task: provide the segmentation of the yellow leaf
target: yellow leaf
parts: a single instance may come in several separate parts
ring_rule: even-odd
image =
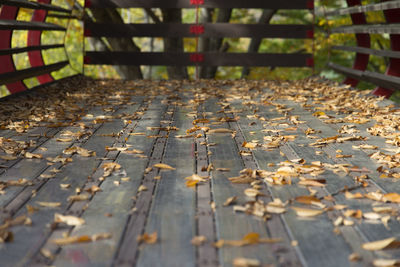
[[[154,164],[153,167],[166,170],[173,170],[177,169],[175,168],[163,163],[156,163],[158,164]]]
[[[396,248],[400,247],[400,241],[396,240],[395,236],[391,238],[389,238],[381,240],[370,242],[362,244],[362,248],[366,250],[374,251],[379,250],[389,249]]]
[[[313,217],[321,214],[325,211],[323,210],[319,210],[304,208],[296,207],[292,207],[296,212],[297,215],[301,217]]]
[[[40,206],[45,207],[50,207],[52,208],[61,206],[61,203],[59,202],[45,202],[37,201],[39,202],[35,202]]]
[[[157,232],[153,232],[152,234],[145,233],[142,235],[138,236],[137,241],[140,243],[145,242],[143,243],[150,244],[155,244],[157,241]]]
[[[57,213],[54,216],[54,222],[59,223],[64,223],[71,226],[76,226],[83,225],[85,222],[85,220],[81,218],[75,216],[67,215],[65,216],[61,214]]]

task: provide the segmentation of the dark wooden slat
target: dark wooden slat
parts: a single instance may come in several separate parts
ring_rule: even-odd
[[[392,9],[400,8],[400,1],[389,1],[387,2],[374,4],[370,4],[361,6],[357,6],[345,8],[342,8],[322,13],[322,15],[329,16],[344,15],[357,13],[361,13],[373,11],[378,11]]]
[[[181,139],[175,138],[175,135],[184,135],[186,130],[192,126],[191,120],[187,118],[185,110],[179,109],[175,112],[175,118],[174,125],[180,129],[171,133],[166,145],[164,158],[163,162],[177,169],[172,171],[161,172],[161,178],[157,184],[154,193],[154,198],[151,209],[148,216],[145,232],[150,233],[157,231],[160,241],[152,246],[143,246],[138,256],[137,266],[178,266],[185,262],[184,266],[195,266],[196,259],[196,248],[190,244],[191,240],[195,234],[195,217],[196,213],[195,204],[195,191],[191,188],[186,188],[184,178],[190,176],[194,173],[195,161],[195,157],[192,151],[193,139]],[[156,258],[152,255],[158,255]],[[169,255],[175,255],[173,258]]]
[[[159,169],[154,168],[149,172],[144,174],[140,184],[145,186],[148,190],[139,192],[136,196],[134,204],[135,211],[128,219],[124,234],[120,241],[119,249],[114,259],[113,266],[136,266],[138,259],[139,249],[140,251],[140,245],[137,241],[137,237],[143,234],[145,230],[147,219],[153,199],[153,193],[157,183],[155,176],[160,174]],[[162,162],[164,157],[165,145],[166,140],[163,138],[156,138],[151,155],[148,162],[148,167],[150,167],[157,163]],[[170,109],[171,110],[164,110],[163,120],[172,120],[174,111]],[[164,131],[160,131],[159,134],[163,135],[168,134]]]
[[[164,65],[187,66],[199,65],[202,66],[264,66],[287,67],[306,67],[308,62],[312,57],[310,54],[288,54],[246,53],[214,53],[212,52],[204,53],[204,61],[200,62],[192,62],[190,59],[190,53],[158,53],[114,52],[86,52],[86,56],[89,61],[85,61],[89,64],[99,65],[103,64],[108,65]]]
[[[364,25],[358,25],[344,26],[331,29],[331,33],[347,33],[351,34],[358,33],[379,34],[387,33],[388,34],[400,34],[400,24],[366,24]]]
[[[199,35],[202,37],[221,37],[238,38],[242,37],[265,38],[311,38],[312,26],[310,25],[273,25],[251,24],[212,23],[204,23],[204,34]],[[95,23],[87,22],[85,25],[85,31],[89,37],[124,37],[128,38],[135,37],[195,37],[196,35],[190,32],[194,24],[169,23],[155,24],[117,24]]]
[[[72,11],[73,10],[66,9],[58,6],[42,3],[35,2],[31,1],[21,0],[0,0],[0,5],[5,5],[18,7],[34,9],[39,9],[51,11],[55,11],[67,13],[71,13]]]
[[[228,168],[230,172],[213,171],[211,180],[212,186],[213,199],[215,206],[215,220],[217,235],[218,239],[231,240],[236,240],[240,239],[249,232],[254,232],[259,233],[261,237],[270,237],[271,233],[267,229],[263,220],[254,218],[246,214],[235,213],[230,206],[224,208],[223,204],[228,197],[238,196],[237,203],[242,204],[249,200],[242,192],[249,186],[241,184],[232,184],[227,178],[237,176],[240,170],[244,169],[246,166],[239,154],[239,149],[236,143],[232,138],[231,134],[213,134],[207,136],[207,142],[217,144],[208,148],[211,153],[209,157],[214,168]],[[231,266],[233,259],[239,257],[254,258],[259,260],[264,264],[278,265],[277,255],[273,251],[274,244],[258,244],[256,247],[250,246],[240,248],[225,246],[219,249],[219,254],[220,266]],[[219,107],[217,103],[219,99],[215,98],[205,102],[205,111],[215,115],[219,111]],[[217,126],[219,128],[229,128],[228,122]],[[280,233],[272,233],[275,234],[280,235]]]
[[[332,49],[337,50],[347,51],[361,53],[368,54],[385,57],[396,58],[400,58],[400,52],[393,51],[387,50],[379,50],[362,47],[350,46],[332,46]]]
[[[349,76],[350,77],[370,82],[388,89],[400,89],[400,77],[398,77],[382,74],[369,71],[363,71],[355,70],[351,68],[341,66],[333,63],[329,63],[328,66],[338,72]]]
[[[63,31],[67,30],[63,27],[55,24],[50,23],[38,22],[30,22],[11,20],[0,20],[0,30],[42,30]]]
[[[44,66],[31,68],[17,71],[10,73],[6,73],[0,74],[0,85],[6,84],[37,76],[61,69],[62,68],[69,64],[69,62],[67,61],[63,61],[61,62],[52,64]]]
[[[5,55],[21,53],[30,51],[41,50],[45,50],[49,49],[60,48],[64,47],[64,44],[56,44],[52,45],[31,46],[19,48],[6,49],[0,50],[0,55]]]
[[[211,8],[254,8],[277,9],[308,9],[312,7],[312,1],[304,0],[269,1],[259,0],[244,1],[240,0],[232,0],[228,1],[220,0],[208,0],[200,7]],[[114,7],[125,8],[137,7],[146,8],[194,8],[195,6],[190,4],[190,0],[86,0],[85,7],[100,8],[110,8]]]
[[[39,250],[48,237],[53,233],[53,229],[47,228],[43,226],[52,222],[54,217],[54,212],[64,213],[71,209],[71,204],[67,200],[68,196],[75,194],[74,189],[81,188],[88,182],[88,178],[103,162],[94,157],[83,158],[77,155],[73,155],[73,160],[68,167],[61,168],[59,173],[52,179],[48,180],[36,194],[32,195],[31,190],[25,190],[33,196],[27,202],[28,205],[37,206],[37,201],[51,201],[60,202],[61,206],[56,209],[42,209],[31,216],[35,223],[32,229],[20,228],[16,233],[22,236],[29,236],[28,240],[22,241],[23,245],[16,246],[19,254],[25,257],[17,257],[11,258],[8,252],[16,248],[11,246],[4,255],[0,255],[1,260],[9,259],[10,264],[17,266],[33,266],[32,257],[34,261],[40,258]],[[96,125],[93,131],[94,134],[85,142],[80,146],[95,152],[99,158],[104,158],[107,154],[105,146],[112,146],[116,141],[115,137],[101,136],[104,134],[109,134],[113,132],[117,129],[123,128],[123,121],[116,119],[111,122]],[[135,111],[138,105],[132,105],[120,110],[116,110],[117,115],[123,112]],[[96,108],[90,111],[96,116],[104,113],[101,107]],[[60,188],[60,183],[71,183],[71,188],[65,190]],[[25,214],[25,209],[20,209],[16,215]],[[54,230],[58,230],[63,232],[68,229],[63,228]],[[56,142],[55,138],[51,141]],[[49,147],[54,146],[50,143]]]

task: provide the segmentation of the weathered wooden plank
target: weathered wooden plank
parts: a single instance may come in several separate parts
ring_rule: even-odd
[[[26,264],[39,250],[43,242],[45,242],[50,230],[44,226],[53,221],[54,212],[62,211],[68,208],[70,204],[66,201],[69,196],[74,194],[75,188],[80,188],[86,183],[88,178],[98,166],[100,163],[95,157],[85,158],[78,156],[73,156],[74,161],[61,170],[55,177],[46,182],[44,186],[32,198],[28,199],[27,204],[38,207],[37,201],[41,201],[60,202],[60,207],[56,209],[42,208],[37,212],[32,214],[31,217],[34,223],[32,227],[23,227],[15,228],[15,243],[11,243],[10,246],[5,247],[6,251],[0,255],[1,259],[14,264]],[[82,144],[82,147],[96,152],[97,156],[101,157],[106,153],[105,146],[114,143],[114,137],[102,136],[102,134],[109,134],[115,131],[115,128],[122,127],[123,123],[120,119],[113,122],[101,124],[99,124],[94,134],[86,143]],[[64,190],[60,188],[60,182],[70,184],[70,189]],[[16,215],[25,213],[25,210],[19,210]],[[17,254],[26,256],[24,257],[13,257]],[[136,106],[131,107],[136,109]]]
[[[120,266],[129,266],[137,264],[138,256],[140,245],[137,241],[137,237],[144,233],[148,215],[153,198],[153,193],[158,180],[154,179],[159,173],[159,169],[153,168],[149,172],[145,173],[142,180],[141,185],[148,189],[139,193],[135,200],[134,206],[135,211],[128,219],[124,235],[120,241],[119,248],[113,264]],[[157,138],[154,145],[154,148],[150,157],[148,166],[150,167],[157,163],[162,162],[166,143],[165,138]],[[174,108],[170,107],[164,114],[163,120],[170,120],[173,118]],[[160,135],[165,135],[166,131],[160,131]]]
[[[278,9],[312,9],[313,7],[312,2],[308,0],[288,0],[283,3],[258,0],[246,1],[236,0],[232,0],[228,2],[221,0],[214,0],[210,1],[204,1],[204,3],[199,3],[200,7],[211,8],[255,8]],[[194,8],[197,6],[189,1],[183,0],[120,0],[85,0],[85,7],[92,8],[117,8],[115,7],[124,8],[136,7],[149,8]]]
[[[312,55],[299,53],[287,54],[282,53],[278,54],[260,53],[227,53],[209,52],[201,53],[202,59],[200,60],[192,58],[199,55],[195,53],[152,52],[147,52],[143,53],[139,52],[91,52],[87,51],[86,53],[85,60],[86,64],[101,65],[162,65],[185,66],[192,66],[196,65],[203,66],[264,66],[287,67],[304,67],[309,66]]]
[[[81,265],[103,265],[107,266],[111,265],[113,257],[116,254],[119,242],[124,232],[124,228],[132,207],[132,197],[136,196],[145,168],[148,166],[148,159],[135,157],[131,155],[120,153],[115,161],[122,166],[122,173],[131,179],[126,182],[121,182],[120,186],[115,186],[114,181],[119,181],[122,176],[118,175],[107,178],[104,183],[99,184],[102,192],[97,193],[89,203],[89,207],[83,212],[82,217],[87,223],[82,227],[73,229],[71,235],[93,234],[101,232],[108,232],[112,233],[112,239],[105,242],[99,242],[91,244],[83,244],[76,246],[64,247],[54,262],[57,266],[69,266],[74,260],[70,253],[78,250],[85,260]],[[138,122],[134,129],[135,132],[145,132],[147,127],[153,126],[159,122],[163,109],[153,109],[145,114],[143,119]],[[134,149],[138,149],[143,151],[145,155],[149,156],[153,148],[154,140],[145,136],[129,136],[126,145],[132,145]],[[100,220],[106,220],[101,225],[97,225]],[[105,218],[103,214],[109,214],[113,216]],[[102,171],[98,170],[100,174],[96,176],[101,176]],[[110,154],[105,157],[110,159]],[[45,247],[51,248],[47,244]],[[155,131],[147,131],[152,133]],[[91,187],[87,184],[86,187]]]
[[[207,181],[205,184],[197,187],[196,201],[197,205],[197,236],[204,236],[208,242],[216,242],[216,229],[214,213],[210,204],[213,200],[212,191],[212,185],[211,181]],[[202,137],[196,138],[196,164],[197,174],[201,176],[210,176],[210,172],[207,171],[210,163],[208,146],[207,140],[203,133]],[[203,267],[219,266],[218,257],[218,250],[216,247],[203,244],[197,247],[197,266]],[[202,104],[197,111],[197,119],[205,119],[205,112],[204,107]]]
[[[269,236],[264,221],[260,219],[256,219],[245,214],[235,214],[231,207],[224,207],[223,204],[229,197],[238,196],[237,204],[246,202],[243,192],[248,186],[242,185],[233,185],[227,178],[233,176],[237,176],[240,170],[244,169],[244,165],[235,142],[231,137],[231,134],[223,134],[219,135],[211,135],[207,137],[208,142],[217,144],[209,148],[211,153],[210,159],[215,168],[229,168],[230,172],[213,172],[212,177],[212,184],[213,196],[216,208],[215,213],[217,235],[218,239],[233,240],[240,240],[244,236],[250,232],[254,232],[258,233],[264,238]],[[230,266],[233,260],[238,257],[253,258],[260,260],[264,264],[276,264],[277,260],[276,255],[272,252],[273,244],[260,244],[256,245],[243,247],[223,247],[219,250],[220,258],[220,264]],[[211,101],[205,105],[208,112],[216,112],[215,102]],[[217,127],[229,127],[226,123]],[[261,249],[265,253],[258,253]]]
[[[351,251],[343,238],[339,237],[333,233],[333,226],[330,218],[326,215],[322,218],[306,220],[299,218],[292,212],[288,212],[283,215],[286,224],[289,228],[289,231],[299,243],[298,249],[301,254],[300,256],[306,264],[312,266],[323,263],[325,265],[335,266],[338,260],[344,261],[341,263],[346,265],[347,258]],[[298,147],[294,145],[288,144],[281,149],[289,159],[305,158],[309,162],[318,160],[313,150],[309,152],[302,147]],[[293,199],[297,196],[310,194],[304,188],[291,186],[283,190],[271,185],[270,189],[275,197],[279,197],[284,201]],[[250,136],[249,132],[254,130],[248,128],[249,122],[245,119],[240,119],[239,123],[243,132]],[[314,248],[309,244],[314,242],[315,232],[319,232],[318,237],[324,240],[321,244],[321,248]],[[268,162],[265,161],[265,152],[263,153],[255,153],[254,155],[257,162],[265,166]],[[281,117],[281,114],[269,114],[262,109],[258,114],[267,118],[272,116]],[[262,139],[263,137],[258,130],[251,137],[254,139]],[[325,245],[335,247],[335,251],[329,251]],[[275,151],[269,151],[268,154],[279,153],[276,149]],[[322,250],[315,255],[315,249]],[[332,176],[332,174],[325,174],[324,177]],[[359,248],[360,242],[353,247]],[[336,254],[333,258],[331,254]],[[336,259],[337,256],[341,259]],[[331,179],[328,180],[330,184]]]
[[[171,133],[167,141],[163,162],[175,168],[177,170],[161,172],[161,178],[156,185],[151,208],[147,220],[145,231],[147,233],[158,232],[159,241],[153,245],[142,244],[136,266],[196,266],[196,248],[190,243],[195,234],[195,216],[196,212],[195,201],[195,192],[194,188],[186,188],[184,178],[192,175],[195,171],[195,158],[192,139],[181,139],[175,138],[175,136],[185,134],[186,129],[192,127],[191,120],[186,115],[188,110],[178,109],[174,115],[174,125],[181,130]]]
[[[353,149],[348,143],[325,146],[322,150],[327,153],[319,157],[315,157],[314,160],[321,158],[324,162],[345,163],[350,163],[361,168],[366,167],[373,170],[367,175],[371,178],[369,187],[364,190],[360,185],[360,190],[354,190],[353,194],[357,192],[363,193],[380,191],[384,193],[385,191],[380,183],[386,183],[377,177],[380,175],[375,170],[378,166],[362,151]],[[348,242],[355,248],[360,247],[361,242],[373,241],[393,236],[399,229],[397,221],[391,221],[388,228],[381,223],[371,223],[367,221],[356,221],[353,233],[358,233],[359,238],[354,238],[354,234],[349,233],[350,228],[344,227],[340,228],[346,238],[350,234],[353,238],[347,238]],[[307,121],[307,125],[300,126],[304,131],[308,126],[321,131],[320,136],[324,138],[338,134],[338,126],[331,124],[324,124],[318,119],[312,116],[310,112],[305,112],[297,105],[291,102],[285,102],[289,107],[294,108],[293,112],[296,114],[302,114],[301,119]],[[357,200],[349,200],[345,198],[343,188],[341,194],[335,194],[336,203],[348,205],[352,209],[359,209],[365,212],[372,212],[371,201],[365,199]],[[345,160],[336,158],[336,149],[343,150],[342,154],[353,155],[353,157]],[[362,251],[358,251],[359,255],[363,255],[363,261],[367,263],[371,261],[372,254]],[[326,188],[331,194],[335,192],[340,192],[340,187],[336,186],[327,186]],[[386,181],[387,189],[391,192],[399,190],[398,188],[393,188],[393,183]],[[343,177],[335,180],[341,180],[348,177]],[[351,189],[351,182],[347,186]],[[363,126],[365,133],[366,126]],[[355,172],[354,176],[359,175]],[[392,256],[396,257],[396,253]],[[297,148],[304,151],[304,149]],[[336,181],[332,179],[331,181]]]
[[[85,36],[90,37],[123,37],[127,38],[138,37],[193,37],[200,36],[206,38],[215,37],[224,38],[243,38],[247,37],[252,38],[288,38],[292,39],[297,38],[312,38],[312,25],[300,25],[290,24],[286,25],[278,24],[273,25],[251,24],[214,23],[205,23],[201,24],[203,33],[199,34],[194,33],[193,27],[196,27],[196,24],[169,23],[155,24],[115,24],[99,23],[85,22]]]

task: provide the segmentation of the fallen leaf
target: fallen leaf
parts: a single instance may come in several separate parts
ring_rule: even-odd
[[[68,201],[72,202],[73,201],[84,201],[89,199],[90,195],[86,194],[81,194],[77,195],[72,195],[68,197]]]
[[[194,236],[191,241],[191,244],[197,246],[199,246],[203,244],[207,241],[207,238],[204,236]]]
[[[241,257],[239,258],[235,258],[233,261],[233,266],[236,267],[257,267],[261,266],[261,262],[257,259],[245,258]]]
[[[372,251],[388,249],[399,248],[400,246],[400,241],[396,240],[395,236],[391,238],[389,238],[381,240],[370,242],[362,244],[362,247],[363,249]]]
[[[296,207],[292,207],[296,212],[297,215],[301,217],[313,217],[321,214],[324,213],[324,210],[319,210],[304,208]]]
[[[165,170],[173,170],[177,169],[175,168],[163,163],[156,163],[158,164],[154,164],[153,167]]]
[[[377,267],[395,267],[400,266],[400,259],[376,259],[373,261],[373,265]]]
[[[51,242],[57,245],[62,246],[77,243],[85,243],[99,240],[103,239],[107,239],[111,238],[112,235],[109,233],[102,233],[100,234],[96,234],[91,236],[87,235],[77,236],[67,237],[55,239],[51,240]]]
[[[153,232],[152,234],[144,233],[144,234],[137,237],[137,241],[140,243],[145,242],[143,243],[150,244],[155,244],[157,241],[158,235],[157,237],[157,232]]]
[[[84,224],[85,222],[85,220],[81,218],[74,216],[68,215],[64,215],[57,213],[55,213],[54,218],[54,222],[59,223],[64,223],[71,226],[79,226]]]
[[[230,197],[227,199],[226,200],[223,205],[224,206],[228,206],[232,204],[236,204],[235,203],[237,199],[237,196],[232,196],[234,197]]]
[[[40,206],[45,207],[52,207],[50,208],[60,207],[61,205],[61,203],[59,202],[46,202],[39,201],[35,202]]]
[[[388,194],[384,194],[382,198],[382,201],[387,202],[400,203],[400,194],[396,193],[386,193]]]
[[[34,158],[41,159],[43,158],[43,155],[41,154],[36,154],[28,152],[26,152],[25,155],[26,158],[30,159]]]

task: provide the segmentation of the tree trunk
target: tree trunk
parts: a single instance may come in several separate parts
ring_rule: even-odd
[[[124,23],[120,15],[116,9],[92,9],[91,11],[96,22],[110,23],[110,22],[118,24],[122,24]],[[127,51],[140,52],[140,48],[135,44],[131,38],[106,38],[109,44],[112,51]],[[122,78],[129,79],[142,79],[142,73],[139,66],[126,66],[120,65],[118,69],[124,77]]]
[[[161,9],[164,23],[182,23],[182,13],[181,9],[175,8],[173,9]],[[183,38],[164,38],[164,52],[184,52]],[[167,70],[169,79],[188,79],[187,67],[182,66],[167,66]]]
[[[223,38],[210,38],[208,44],[208,51],[215,52],[219,51],[224,52],[220,49],[225,50],[222,46]],[[232,13],[232,9],[219,9],[217,18],[216,22],[218,23],[229,22]],[[204,67],[201,69],[200,76],[202,78],[214,78],[216,74],[218,66],[212,66],[210,67]]]
[[[278,10],[265,9],[262,14],[260,18],[258,23],[261,24],[269,24],[273,16],[277,11]],[[248,48],[248,53],[251,53],[258,52],[262,39],[260,38],[252,38],[251,42]],[[245,66],[242,70],[242,78],[246,78],[246,76],[248,76],[250,72],[250,68]]]

